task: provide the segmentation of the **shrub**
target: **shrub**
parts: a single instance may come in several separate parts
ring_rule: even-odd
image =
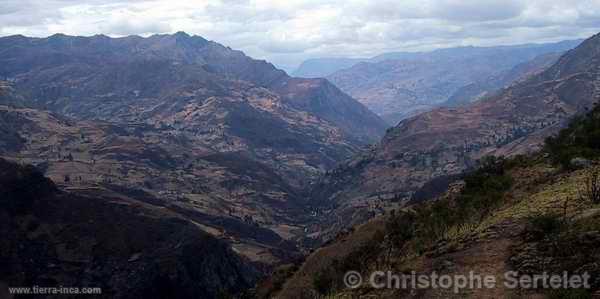
[[[586,177],[584,185],[583,190],[580,191],[580,195],[582,199],[590,202],[594,204],[600,203],[600,170],[592,170],[594,171],[589,171]]]
[[[334,288],[336,283],[337,277],[336,273],[330,269],[326,269],[319,272],[314,276],[313,281],[313,287],[318,293],[322,295],[326,295],[330,293]]]
[[[443,199],[415,207],[415,213],[400,213],[390,218],[386,224],[386,229],[394,247],[412,239],[412,245],[416,248],[423,249],[434,242],[447,236],[449,228],[456,227],[461,232],[475,228],[477,224],[501,203],[505,192],[509,190],[513,182],[511,176],[507,174],[507,169],[513,162],[502,157],[489,156],[480,160],[478,169],[464,175],[465,186],[455,200]]]
[[[422,202],[436,198],[443,194],[447,191],[449,186],[460,179],[457,175],[450,175],[448,176],[443,176],[437,177],[429,181],[423,185],[420,189],[415,192],[411,198],[411,202],[417,203]]]
[[[560,131],[557,136],[550,137],[545,140],[544,151],[548,153],[551,159],[555,164],[559,164],[568,169],[571,168],[570,162],[573,158],[580,157],[590,159],[594,159],[600,157],[600,106],[596,106],[592,111],[585,115],[575,117],[570,123],[568,127]]]
[[[455,210],[457,218],[463,220],[474,220],[479,221],[484,217],[488,215],[490,211],[500,203],[504,193],[509,190],[513,183],[512,179],[506,172],[508,162],[502,157],[484,157],[480,162],[480,168],[464,177],[465,187],[458,198]]]
[[[554,214],[543,214],[529,217],[528,221],[530,226],[528,230],[533,233],[538,234],[538,240],[546,236],[552,236],[560,233],[563,226],[563,222],[558,215]]]
[[[412,238],[414,235],[415,216],[412,213],[400,212],[397,214],[392,215],[386,223],[386,230],[392,243],[395,244],[401,243]]]
[[[572,238],[573,236],[571,226],[569,220],[556,214],[548,214],[544,215],[538,215],[529,218],[529,226],[527,230],[532,241],[545,241],[548,246],[549,252],[552,256],[560,258],[572,257],[577,250],[576,248],[572,246]]]

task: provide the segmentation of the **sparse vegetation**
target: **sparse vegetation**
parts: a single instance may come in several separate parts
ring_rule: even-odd
[[[560,131],[557,136],[546,138],[544,151],[547,152],[554,163],[562,165],[566,169],[572,169],[571,160],[577,158],[595,159],[600,157],[600,106],[596,105],[593,109],[585,115],[576,117],[572,120],[567,128]]]
[[[260,283],[257,287],[256,293],[251,298],[272,298],[275,293],[281,290],[285,281],[291,277],[298,269],[298,264],[287,264],[286,265],[282,265],[276,268],[267,279]]]
[[[407,246],[413,248],[407,252],[422,252],[438,241],[458,232],[474,229],[480,221],[502,202],[503,194],[512,186],[512,179],[507,173],[507,159],[490,157],[482,159],[478,169],[464,176],[465,187],[455,200],[445,199],[422,205],[410,211],[397,211],[390,213],[385,224],[385,230],[374,233],[371,240],[363,245],[356,248],[353,252],[343,259],[333,261],[331,267],[325,267],[313,277],[313,288],[323,295],[330,294],[342,286],[340,279],[349,270],[366,272],[372,267],[380,269],[393,266],[392,261],[402,255]]]
[[[529,232],[534,233],[536,239],[541,239],[545,237],[552,236],[559,234],[562,230],[564,226],[564,221],[556,214],[540,214],[528,218],[530,227],[529,228]]]
[[[465,186],[456,199],[452,200],[446,199],[437,201],[428,205],[424,205],[416,209],[416,228],[417,244],[427,245],[445,237],[452,227],[473,228],[485,218],[494,209],[502,202],[503,194],[512,186],[512,179],[507,173],[507,160],[503,158],[487,157],[480,162],[480,168],[464,176]]]
[[[313,280],[313,285],[315,289],[318,293],[322,295],[326,295],[330,293],[334,288],[336,283],[336,279],[339,277],[336,272],[332,269],[325,269],[325,270],[317,273]]]
[[[318,291],[321,295],[327,295],[343,287],[344,285],[342,280],[346,272],[351,271],[367,271],[370,265],[376,265],[376,268],[379,267],[378,260],[382,252],[385,236],[384,232],[380,230],[373,235],[369,241],[354,249],[349,255],[342,259],[334,260],[329,267],[324,268],[313,277],[313,288]]]
[[[569,220],[565,217],[555,213],[530,216],[526,230],[526,233],[528,242],[542,242],[548,245],[546,247],[550,255],[555,256],[568,256],[572,254],[574,250],[567,240],[569,239],[570,225]]]

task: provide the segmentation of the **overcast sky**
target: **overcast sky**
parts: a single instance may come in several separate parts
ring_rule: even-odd
[[[587,37],[600,31],[600,0],[215,0],[183,1],[55,0],[0,0],[0,35],[20,34],[39,37],[59,33],[75,35],[92,35],[102,33],[110,36],[145,35],[183,31],[201,36],[244,51],[255,58],[262,58],[289,69],[307,58],[340,56],[367,57],[390,51],[412,51],[464,45],[491,45],[554,41]]]

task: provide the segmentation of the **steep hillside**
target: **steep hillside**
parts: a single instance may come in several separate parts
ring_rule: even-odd
[[[326,175],[314,189],[314,198],[328,207],[329,221],[348,224],[358,218],[364,218],[364,209],[355,208],[368,206],[377,201],[404,203],[429,180],[436,178],[457,174],[473,165],[476,160],[485,155],[494,154],[510,155],[536,150],[544,138],[562,126],[566,120],[590,107],[600,99],[600,64],[598,53],[600,45],[600,36],[597,35],[585,41],[582,45],[566,54],[552,67],[528,80],[504,90],[498,96],[460,108],[440,108],[403,121],[396,127],[389,130],[379,145],[343,164]],[[330,222],[325,227],[332,227]]]
[[[157,129],[152,127],[138,124],[116,124],[94,121],[79,121],[51,113],[28,108],[17,108],[0,105],[1,153],[4,158],[37,165],[63,189],[74,190],[95,196],[99,192],[109,193],[116,197],[133,197],[154,205],[175,210],[200,224],[205,231],[232,244],[236,250],[257,262],[270,264],[298,256],[299,250],[292,241],[303,234],[301,225],[315,220],[309,218],[305,199],[298,188],[290,183],[306,180],[307,176],[298,172],[296,168],[277,168],[272,164],[258,162],[250,153],[232,152],[221,152],[207,147],[172,128]],[[289,163],[301,165],[295,157]],[[253,117],[246,113],[244,117]]]
[[[550,164],[544,162],[509,170],[507,176],[512,179],[511,187],[491,202],[488,197],[478,205],[488,207],[475,213],[467,208],[470,203],[460,203],[467,198],[459,185],[434,204],[417,206],[379,217],[338,237],[313,253],[297,271],[289,274],[276,298],[312,298],[316,295],[329,294],[331,298],[342,298],[359,295],[380,298],[480,298],[488,296],[499,298],[593,298],[600,288],[597,276],[600,270],[597,265],[599,237],[598,201],[592,202],[586,197],[579,197],[587,181],[594,171],[598,174],[598,167],[563,173]],[[435,272],[441,275],[467,275],[471,271],[478,275],[491,275],[497,278],[496,289],[463,288],[458,290],[439,288],[420,288],[376,289],[369,285],[368,278],[375,271],[387,271],[399,275],[413,273],[427,275]],[[563,275],[565,270],[572,275],[591,274],[590,289],[504,288],[505,274],[510,271],[517,271],[522,275]],[[363,284],[355,289],[346,288],[342,280],[346,271],[357,271],[363,276]],[[470,215],[462,221],[457,221],[455,215]]]
[[[304,227],[315,221],[306,200],[306,186],[341,160],[354,154],[361,147],[378,139],[386,126],[376,115],[326,81],[291,78],[265,61],[253,60],[242,53],[196,36],[178,33],[173,35],[157,35],[146,38],[137,37],[111,38],[105,36],[75,37],[57,34],[47,38],[0,37],[0,76],[6,79],[0,83],[0,155],[8,159],[39,165],[64,189],[75,189],[93,195],[96,190],[111,192],[116,196],[133,196],[177,211],[201,225],[203,230],[232,244],[234,249],[257,262],[272,264],[296,257],[301,250],[294,241],[304,235]]]
[[[124,126],[101,122],[79,121],[32,109],[0,106],[0,124],[6,124],[7,136],[15,136],[15,148],[4,146],[2,156],[9,159],[37,165],[63,189],[80,191],[93,196],[99,192],[111,194],[116,197],[133,197],[157,206],[175,210],[200,224],[205,231],[230,243],[242,253],[258,262],[273,263],[298,255],[298,249],[290,241],[303,231],[298,226],[307,221],[305,202],[300,193],[269,166],[240,153],[218,153],[186,138],[137,125]],[[12,140],[6,138],[4,145]]]
[[[327,76],[330,81],[344,91],[364,104],[391,124],[396,125],[399,121],[424,110],[430,110],[440,104],[445,102],[460,89],[484,78],[497,77],[510,70],[519,64],[529,61],[540,55],[557,52],[562,52],[577,46],[581,41],[571,41],[552,44],[528,45],[484,48],[471,47],[444,49],[426,53],[401,53],[384,55],[367,62],[361,62],[348,69],[341,70]]]
[[[551,53],[538,56],[530,61],[519,64],[510,70],[494,76],[468,85],[461,88],[450,97],[447,102],[443,103],[442,106],[451,107],[463,106],[468,104],[494,95],[494,93],[498,93],[500,89],[522,82],[532,76],[540,73],[556,63],[563,53]]]
[[[89,197],[58,191],[54,184],[31,166],[20,166],[0,159],[0,191],[3,195],[0,207],[0,232],[3,238],[0,248],[0,282],[8,286],[69,287],[80,287],[101,288],[102,292],[97,298],[137,298],[141,297],[164,298],[171,296],[183,298],[212,298],[238,293],[252,286],[259,273],[239,257],[224,243],[205,233],[192,222],[174,213],[131,199],[107,197]],[[0,290],[0,294],[5,295],[5,290]]]
[[[327,120],[348,131],[358,133],[351,141],[358,144],[368,144],[376,140],[373,136],[380,136],[384,129],[388,127],[383,121],[364,106],[349,96],[339,91],[339,89],[325,79],[305,79],[293,78],[289,80],[280,82],[272,86],[273,89],[284,97],[291,106],[301,111],[306,111]]]
[[[340,70],[344,69],[349,68],[358,63],[368,60],[369,59],[364,59],[356,58],[358,59],[348,58],[316,58],[314,59],[310,59],[303,61],[299,67],[294,71],[292,75],[297,77],[306,78],[323,78]]]
[[[480,298],[484,297],[505,298],[596,298],[600,292],[598,257],[600,218],[600,145],[597,141],[600,133],[600,105],[591,112],[573,120],[567,128],[546,141],[542,152],[508,159],[491,157],[483,159],[478,168],[454,180],[446,192],[425,202],[414,202],[407,208],[391,210],[387,213],[353,229],[339,234],[330,242],[309,256],[301,266],[279,278],[279,288],[267,288],[270,284],[263,283],[261,293],[275,293],[277,298],[313,298],[320,295],[327,295],[331,298],[344,298],[357,296],[383,298]],[[369,276],[376,271],[389,271],[396,275],[431,275],[482,275],[495,277],[496,283],[494,288],[461,286],[457,289],[440,287],[415,287],[409,283],[397,287],[377,288],[369,284]],[[514,288],[504,285],[511,270],[521,276],[548,275],[586,275],[588,286],[570,287],[556,287],[546,281]],[[344,284],[346,271],[357,271],[363,278],[362,283],[350,288]]]

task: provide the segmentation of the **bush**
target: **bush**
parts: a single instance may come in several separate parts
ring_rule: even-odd
[[[529,218],[529,226],[527,229],[530,241],[541,241],[547,245],[548,254],[560,259],[565,258],[570,259],[578,250],[577,248],[572,246],[573,242],[573,237],[577,234],[573,234],[572,226],[569,220],[556,214],[548,214],[535,216]]]
[[[586,177],[583,190],[581,190],[581,198],[594,204],[600,203],[600,170],[589,171]]]
[[[455,200],[444,199],[417,206],[414,213],[402,213],[392,216],[386,224],[386,230],[394,246],[412,240],[415,247],[424,248],[428,245],[448,235],[448,231],[451,227],[458,226],[462,228],[473,228],[496,207],[501,204],[505,192],[509,190],[513,183],[512,178],[507,173],[507,169],[512,162],[501,157],[489,156],[480,160],[478,169],[462,176],[466,185]]]
[[[390,217],[386,223],[386,230],[392,243],[396,245],[410,239],[414,237],[415,231],[414,233],[415,217],[413,213],[400,212]]]
[[[512,179],[506,172],[509,162],[501,157],[485,157],[480,162],[480,168],[464,177],[465,187],[458,198],[456,206],[456,216],[460,219],[479,221],[490,213],[492,209],[496,207],[500,204],[504,193],[509,190],[513,183]]]
[[[334,290],[337,278],[337,274],[330,269],[326,269],[319,272],[314,276],[313,281],[313,287],[319,294],[323,295],[327,295]]]
[[[567,169],[571,168],[570,162],[573,158],[580,157],[590,159],[594,159],[600,157],[600,106],[596,106],[592,111],[585,115],[576,117],[571,121],[568,127],[560,131],[557,136],[550,137],[545,140],[544,151],[548,153],[551,159],[555,164],[559,164]]]
[[[418,203],[433,199],[440,196],[446,192],[451,184],[459,180],[461,177],[454,175],[444,176],[437,177],[431,180],[426,183],[418,190],[412,195],[411,200],[414,203]]]
[[[563,226],[563,222],[558,215],[554,214],[544,214],[540,215],[533,216],[528,219],[529,226],[528,231],[536,236],[536,239],[541,239],[548,236],[553,236],[559,234],[562,230]]]

